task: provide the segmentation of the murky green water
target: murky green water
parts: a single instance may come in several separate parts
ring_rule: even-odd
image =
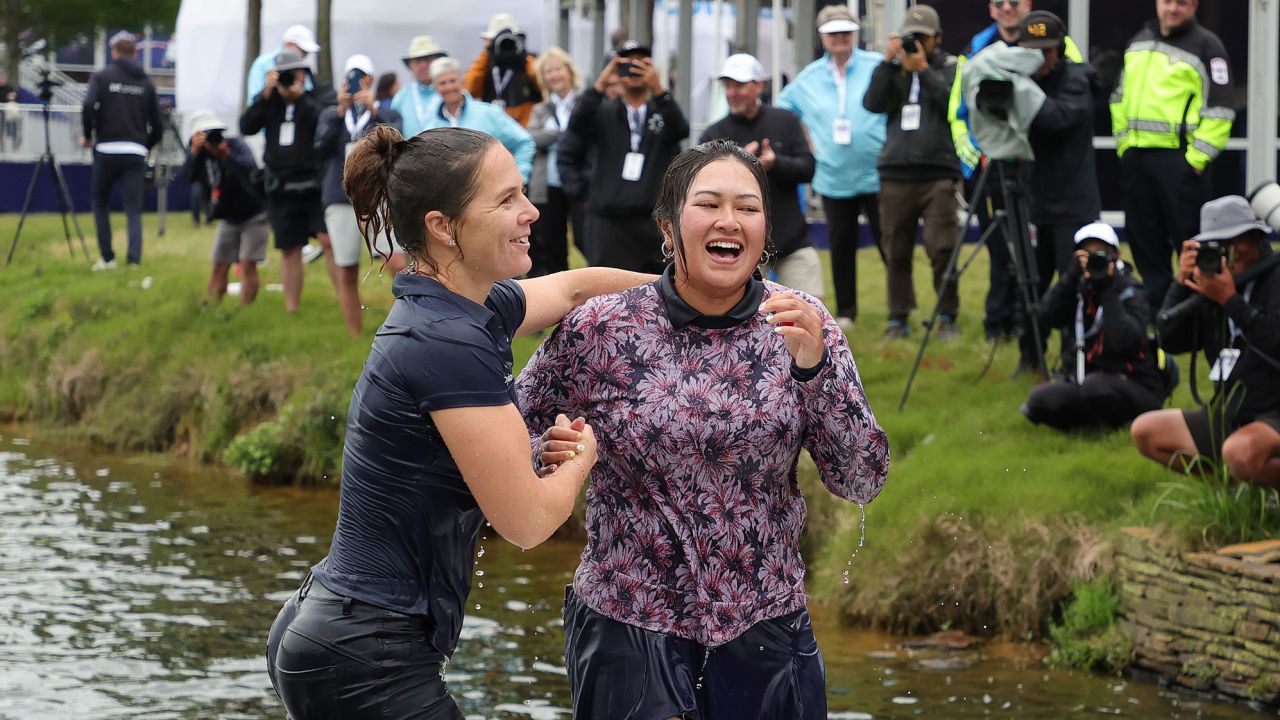
[[[256,487],[221,472],[177,468],[157,459],[105,456],[47,442],[33,442],[0,428],[0,718],[281,718],[261,658],[266,631],[280,604],[327,547],[336,511],[337,493]],[[1275,715],[1158,689],[1153,685],[1043,670],[1036,647],[998,644],[971,656],[947,657],[898,651],[896,638],[839,628],[822,608],[814,608],[818,638],[827,661],[831,718],[1066,718],[1110,716],[1137,718],[1254,718]],[[501,540],[485,540],[462,643],[447,676],[465,712],[473,718],[569,718],[559,612],[561,593],[577,560],[578,546],[560,542],[522,553]],[[874,537],[863,552],[875,552]]]

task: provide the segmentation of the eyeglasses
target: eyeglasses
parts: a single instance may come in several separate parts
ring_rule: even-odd
[[[1022,0],[990,0],[990,4],[994,7],[999,8],[1007,4],[1010,8],[1016,9],[1020,4]]]

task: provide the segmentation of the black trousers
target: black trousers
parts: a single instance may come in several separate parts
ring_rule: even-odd
[[[269,677],[291,720],[381,720],[385,718],[414,718],[420,720],[463,720],[463,715],[447,691],[440,673],[446,657],[430,644],[431,624],[427,617],[410,616],[337,595],[309,576],[283,607],[269,631],[266,654]]]
[[[1074,257],[1074,235],[1077,230],[1093,220],[1073,221],[1056,224],[1036,224],[1035,264],[1037,285],[1037,298],[1042,299],[1053,282],[1056,272],[1060,279],[1069,269],[1072,263],[1077,262]],[[1024,313],[1021,319],[1022,333],[1019,341],[1022,365],[1029,367],[1036,365],[1034,334],[1030,326],[1030,315]],[[1051,331],[1060,328],[1040,327],[1040,353],[1045,352]],[[1010,266],[1010,282],[1016,294],[1016,280]],[[1016,302],[1020,304],[1021,296],[1017,293]],[[1067,342],[1067,335],[1063,332],[1063,343]]]
[[[588,233],[587,258],[590,265],[616,268],[638,272],[659,274],[666,268],[661,249],[662,237],[649,213],[638,213],[626,215],[606,215],[591,213],[588,218]]]
[[[885,258],[881,238],[878,194],[868,194],[845,198],[821,197],[827,224],[837,315],[855,321],[857,316],[857,253],[859,237],[859,213],[866,214],[873,238],[883,262]]]
[[[1197,174],[1185,160],[1184,150],[1148,149],[1129,149],[1121,159],[1121,168],[1126,230],[1133,259],[1146,288],[1150,307],[1159,309],[1173,277],[1171,258],[1177,255],[1183,242],[1190,239],[1199,232],[1199,213],[1208,193],[1207,178]]]
[[[116,185],[120,186],[127,219],[127,263],[137,264],[141,263],[142,245],[142,214],[146,165],[146,157],[129,154],[107,154],[94,150],[93,157],[91,188],[93,212],[100,254],[103,260],[108,262],[116,259],[113,248],[109,205],[112,188]]]
[[[535,205],[541,214],[532,227],[530,254],[533,265],[528,276],[535,277],[568,270],[568,234],[571,222],[575,242],[581,251],[585,220],[585,208],[581,202],[571,200],[561,187],[547,187],[548,201]]]
[[[1126,426],[1141,413],[1162,408],[1163,400],[1158,394],[1132,381],[1130,377],[1124,374],[1095,372],[1087,375],[1082,386],[1066,380],[1055,380],[1041,384],[1033,389],[1026,403],[1025,414],[1034,423],[1047,425],[1062,431],[1092,428],[1118,428]]]

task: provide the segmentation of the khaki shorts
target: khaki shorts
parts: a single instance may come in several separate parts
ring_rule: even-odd
[[[241,223],[234,223],[224,220],[220,221],[217,226],[211,257],[214,263],[230,265],[243,261],[258,262],[265,260],[270,229],[266,211]]]
[[[778,283],[786,287],[808,293],[821,302],[825,300],[825,280],[820,257],[816,249],[808,246],[796,250],[776,263],[775,267]]]
[[[324,216],[336,265],[340,267],[351,267],[358,266],[365,247],[364,239],[360,232],[353,207],[345,203],[335,203],[325,207]],[[393,239],[388,244],[386,232],[382,232],[375,240],[374,245],[376,253],[403,252],[402,248]]]

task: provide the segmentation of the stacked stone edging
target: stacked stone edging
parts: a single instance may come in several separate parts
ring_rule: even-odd
[[[1273,704],[1280,700],[1280,564],[1247,561],[1212,553],[1182,553],[1164,541],[1150,528],[1130,528],[1123,530],[1117,546],[1116,563],[1123,610],[1120,626],[1134,646],[1133,665],[1155,672],[1176,684],[1202,691],[1214,690],[1231,696]]]

